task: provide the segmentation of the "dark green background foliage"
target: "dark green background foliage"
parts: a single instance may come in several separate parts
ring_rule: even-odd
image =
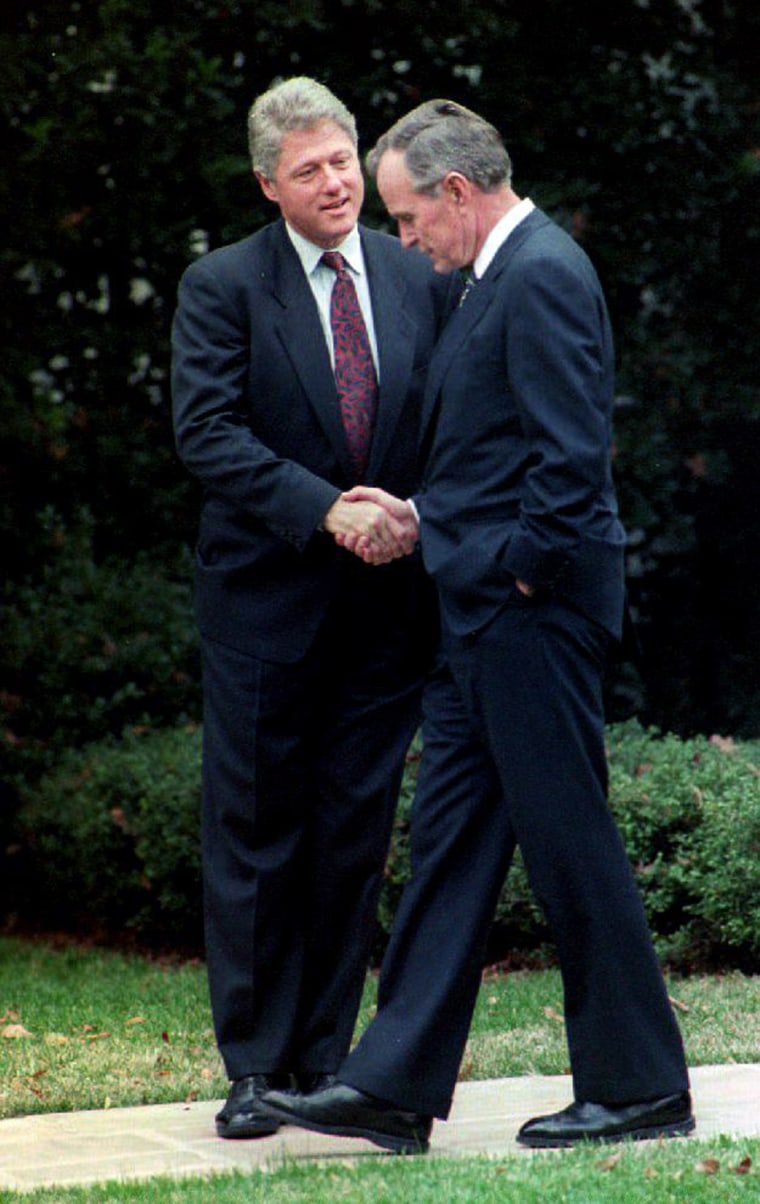
[[[515,162],[515,187],[548,210],[584,244],[599,268],[610,302],[618,342],[619,380],[615,454],[622,512],[631,537],[627,573],[642,646],[640,665],[622,665],[610,680],[610,715],[635,715],[666,730],[757,736],[760,726],[760,676],[758,412],[758,147],[760,8],[733,0],[621,0],[617,4],[454,0],[292,0],[183,0],[163,7],[148,0],[6,0],[0,15],[0,59],[3,352],[0,362],[0,523],[6,590],[0,651],[0,736],[5,764],[0,802],[0,847],[13,843],[18,781],[32,782],[66,749],[119,733],[124,725],[159,725],[199,718],[199,686],[190,601],[190,565],[199,495],[174,454],[169,414],[168,343],[176,284],[183,267],[204,249],[246,234],[273,215],[253,183],[246,155],[245,115],[252,98],[279,76],[306,72],[333,87],[356,111],[365,149],[403,109],[435,94],[453,97],[481,111],[502,130]],[[365,214],[372,225],[386,220],[371,188]]]
[[[201,943],[201,897],[198,839],[200,732],[194,725],[130,732],[121,741],[110,739],[70,753],[34,787],[26,787],[20,817],[21,845],[10,862],[20,904],[26,917],[111,938],[129,933],[143,941],[197,950]],[[611,801],[633,864],[660,954],[674,967],[757,966],[760,955],[760,743],[663,736],[630,721],[609,727]],[[502,889],[489,949],[490,958],[551,956],[548,934],[518,859]],[[410,821],[419,750],[416,744],[409,755],[380,904],[376,956],[384,945],[409,868]]]
[[[199,855],[200,778],[201,734],[193,725],[148,731],[138,729],[62,756],[57,766],[32,787],[23,789],[19,828],[22,841],[9,861],[16,905],[26,921],[114,940],[128,934],[159,946],[200,948],[202,912]]]

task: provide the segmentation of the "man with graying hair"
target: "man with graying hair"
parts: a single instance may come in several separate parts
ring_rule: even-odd
[[[253,173],[281,218],[234,245],[218,248],[191,265],[182,278],[173,330],[174,421],[179,455],[203,488],[196,566],[196,612],[201,637],[204,707],[202,850],[207,959],[215,1035],[232,1087],[215,1125],[221,1138],[253,1138],[276,1132],[280,1123],[260,1102],[264,1090],[277,1085],[319,1086],[338,1068],[349,1047],[363,984],[383,867],[408,744],[419,723],[421,690],[438,638],[434,594],[420,563],[414,519],[392,517],[375,501],[347,500],[346,493],[360,481],[405,497],[419,487],[418,428],[424,374],[448,304],[449,283],[395,238],[357,225],[364,192],[354,117],[326,87],[305,77],[281,82],[255,100],[248,120]],[[347,538],[363,538],[367,563],[338,544]]]
[[[405,246],[423,250],[439,273],[465,268],[473,281],[442,335],[430,365],[422,418],[422,440],[428,456],[421,490],[410,500],[361,486],[348,496],[384,505],[399,521],[418,514],[424,564],[438,587],[444,656],[425,694],[422,759],[411,832],[412,870],[381,971],[377,1014],[330,1086],[311,1095],[265,1097],[277,1114],[313,1130],[368,1138],[383,1147],[410,1153],[427,1149],[433,1117],[447,1117],[477,995],[487,936],[502,882],[518,846],[555,941],[564,984],[564,1011],[575,1099],[565,1110],[525,1122],[517,1141],[536,1147],[686,1134],[694,1128],[684,1053],[629,862],[608,805],[601,681],[609,648],[620,638],[623,619],[623,530],[618,518],[610,462],[614,343],[598,277],[584,251],[544,214],[512,190],[508,154],[495,127],[452,101],[433,101],[419,106],[384,135],[368,158],[381,195]],[[349,535],[343,544],[362,555],[367,541]]]

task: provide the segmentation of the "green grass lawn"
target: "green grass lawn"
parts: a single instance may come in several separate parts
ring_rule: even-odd
[[[744,1201],[755,1204],[760,1197],[760,1140],[735,1142],[723,1138],[709,1143],[692,1140],[645,1145],[516,1155],[500,1159],[427,1157],[423,1159],[407,1159],[384,1155],[316,1162],[292,1162],[264,1171],[176,1181],[165,1178],[130,1184],[101,1184],[85,1188],[35,1190],[21,1194],[0,1191],[1,1204],[226,1204],[337,1204],[502,1204],[700,1204]]]
[[[202,963],[154,961],[113,951],[0,938],[0,1116],[223,1097],[227,1084],[213,1038]],[[382,1155],[346,1161],[284,1163],[265,1172],[185,1181],[153,1180],[140,1184],[23,1193],[29,1204],[106,1204],[127,1201],[159,1201],[163,1204],[253,1201],[390,1201],[413,1204],[500,1200],[553,1204],[653,1200],[686,1202],[760,1199],[760,1142],[723,1140],[706,1143],[696,1141],[506,1157],[502,1160],[463,1158],[398,1159]],[[567,1072],[560,979],[556,969],[485,976],[460,1077],[472,1079]],[[690,1065],[760,1061],[760,979],[737,974],[671,979],[668,987],[682,1023]],[[358,1028],[365,1026],[374,1008],[375,982],[369,977]],[[0,1191],[0,1201],[21,1199],[17,1194]]]
[[[205,967],[197,962],[153,961],[108,950],[0,938],[0,1118],[46,1111],[60,1111],[223,1097],[228,1087],[214,1041],[206,991]],[[534,1073],[553,1074],[568,1072],[559,972],[548,970],[485,976],[461,1072],[463,1079],[481,1079]],[[683,1029],[690,1065],[760,1061],[760,978],[734,974],[716,977],[698,976],[670,981],[669,988]],[[374,1007],[375,980],[368,977],[358,1028],[365,1027]]]

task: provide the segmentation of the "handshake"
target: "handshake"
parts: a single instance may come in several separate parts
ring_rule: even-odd
[[[419,534],[419,526],[414,508],[410,502],[398,498],[376,487],[358,486],[339,496],[323,519],[323,528],[334,537],[337,544],[361,558],[367,564],[380,565],[410,554],[415,547]]]

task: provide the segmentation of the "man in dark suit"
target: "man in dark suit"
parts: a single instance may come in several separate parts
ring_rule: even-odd
[[[300,1097],[267,1096],[280,1115],[317,1130],[369,1138],[384,1147],[409,1152],[427,1149],[432,1117],[447,1115],[479,985],[486,937],[505,872],[518,845],[557,945],[565,992],[565,1020],[576,1099],[559,1113],[527,1121],[517,1137],[526,1146],[547,1146],[688,1133],[693,1125],[683,1049],[627,857],[608,806],[601,681],[608,649],[622,634],[624,533],[618,518],[610,465],[614,348],[602,289],[587,255],[569,236],[511,187],[509,157],[495,128],[451,101],[423,104],[387,132],[368,159],[403,244],[424,250],[440,273],[467,266],[474,279],[438,344],[428,376],[422,438],[429,451],[423,489],[416,499],[424,561],[438,588],[445,655],[426,693],[423,760],[412,823],[412,871],[382,969],[376,1017],[328,1089]],[[378,500],[401,520],[412,504],[360,488],[353,497]],[[363,539],[347,537],[344,544],[361,554]]]
[[[263,1091],[277,1084],[313,1087],[335,1071],[349,1047],[363,984],[374,913],[406,751],[419,722],[421,689],[438,637],[435,597],[414,548],[415,524],[397,520],[374,501],[346,501],[343,493],[362,480],[403,496],[418,487],[418,425],[423,382],[451,286],[395,238],[357,226],[364,191],[353,116],[331,92],[311,79],[295,78],[276,86],[255,101],[248,120],[254,174],[283,219],[192,264],[182,278],[173,330],[173,394],[177,451],[203,488],[196,572],[196,605],[203,659],[204,731],[202,844],[208,970],[215,1031],[232,1089],[216,1123],[220,1137],[247,1138],[275,1132],[280,1123],[259,1103]],[[387,562],[373,568],[337,545],[336,538],[362,536],[374,550],[366,559]]]

